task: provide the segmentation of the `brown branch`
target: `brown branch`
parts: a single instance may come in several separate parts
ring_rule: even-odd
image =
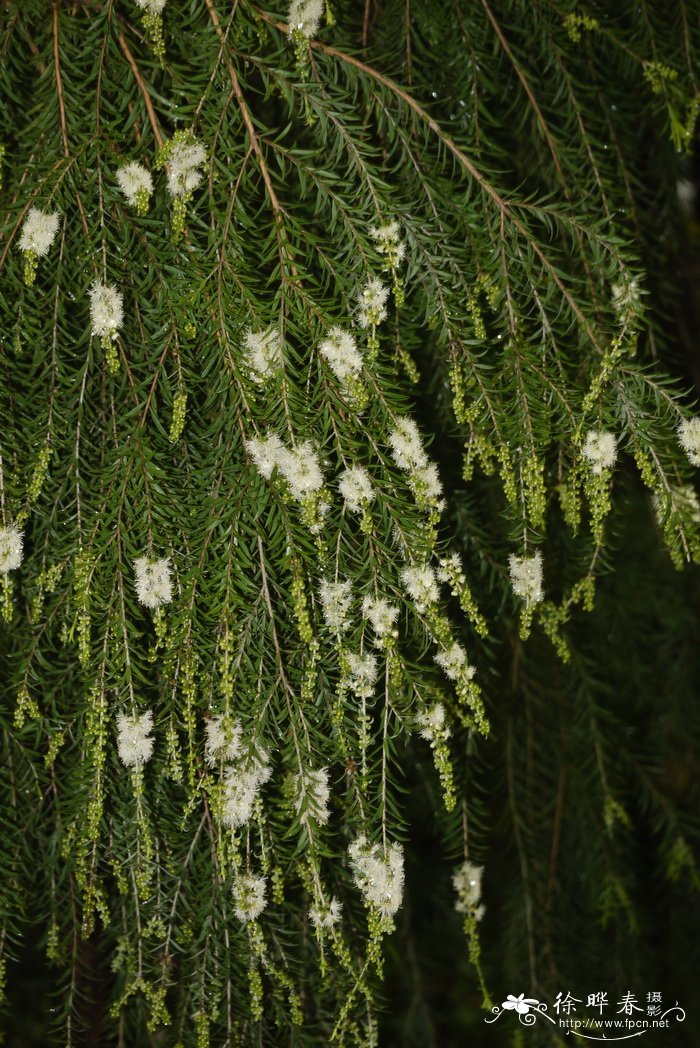
[[[163,142],[163,138],[160,131],[157,119],[147,87],[134,58],[132,53],[129,48],[123,33],[120,33],[118,37],[119,44],[128,62],[138,86],[144,101],[151,126],[158,146],[162,148]]]
[[[64,153],[67,158],[71,156],[68,142],[67,125],[59,58],[59,35],[58,4],[54,3],[52,8],[53,12],[53,44],[55,75],[57,90],[60,122],[64,148]]]

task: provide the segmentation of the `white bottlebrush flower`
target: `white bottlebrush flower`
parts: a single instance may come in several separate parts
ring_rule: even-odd
[[[349,675],[348,684],[349,688],[360,698],[371,698],[378,675],[378,666],[376,658],[370,654],[363,655],[350,653],[347,657]]]
[[[204,177],[201,167],[206,162],[207,156],[205,147],[191,136],[186,140],[180,140],[172,143],[168,155],[167,166],[168,187],[172,197],[189,197],[201,183]]]
[[[358,312],[358,322],[361,328],[369,328],[377,325],[387,318],[386,304],[389,294],[389,287],[383,284],[378,279],[372,278],[365,286],[359,294],[360,304]]]
[[[360,466],[354,466],[344,471],[339,481],[339,489],[348,510],[357,513],[362,511],[375,497],[375,492],[368,471]]]
[[[247,364],[256,382],[262,384],[282,367],[282,342],[279,332],[275,330],[255,332],[249,329],[244,337]]]
[[[329,803],[330,791],[328,769],[324,767],[316,770],[306,770],[294,777],[295,809],[302,823],[306,823],[310,819],[319,825],[325,825],[330,818]]]
[[[56,236],[59,226],[59,212],[46,213],[32,206],[25,218],[19,240],[19,248],[24,252],[32,251],[37,257],[42,257],[47,254]]]
[[[342,582],[335,582],[323,580],[320,587],[320,597],[323,609],[323,613],[326,624],[334,630],[341,631],[347,628],[349,624],[349,611],[352,600],[351,583],[349,579]]]
[[[460,644],[455,642],[451,647],[438,653],[435,657],[435,661],[443,670],[449,679],[456,681],[465,675],[469,680],[474,676],[475,668],[469,665],[466,651]]]
[[[153,726],[153,715],[150,710],[141,715],[130,716],[120,713],[117,718],[118,738],[118,750],[119,756],[124,765],[128,767],[146,763],[151,757],[154,746],[154,741],[150,736]]]
[[[298,33],[307,38],[315,36],[318,31],[324,11],[324,0],[292,0],[289,10],[288,23],[290,33]]]
[[[690,419],[683,420],[678,428],[678,439],[690,462],[694,466],[700,466],[700,416],[696,416]]]
[[[531,557],[521,557],[511,554],[509,558],[510,575],[513,591],[518,596],[524,599],[528,605],[539,602],[543,600],[543,570],[541,553],[537,552]]]
[[[434,569],[429,565],[406,567],[402,573],[402,580],[408,594],[414,603],[416,610],[420,613],[426,612],[431,605],[437,602],[440,594]]]
[[[224,783],[222,820],[226,826],[235,829],[247,823],[252,814],[254,804],[261,786],[270,778],[271,770],[264,753],[259,751],[258,755],[247,756],[227,766],[224,772]]]
[[[248,923],[258,918],[264,910],[266,905],[266,877],[256,877],[249,875],[242,875],[237,878],[233,887],[233,892],[235,903],[235,916],[244,923]]]
[[[397,843],[392,843],[385,852],[379,845],[370,845],[365,836],[361,835],[349,846],[348,851],[355,883],[363,895],[367,904],[377,910],[382,916],[390,918],[394,916],[400,907],[403,893],[404,871],[403,848]]]
[[[417,424],[410,418],[402,418],[388,437],[392,456],[398,467],[403,470],[415,470],[424,469],[428,464],[427,456],[423,448],[422,439]]]
[[[634,313],[638,306],[640,298],[640,291],[637,279],[628,279],[611,287],[613,306],[620,320],[624,322],[630,318]]]
[[[397,221],[393,221],[384,225],[370,228],[370,235],[375,242],[375,248],[379,255],[386,256],[388,265],[392,268],[396,267],[405,257],[405,244],[401,242],[399,225]]]
[[[119,187],[131,207],[139,206],[149,198],[153,191],[153,180],[149,171],[141,164],[137,162],[131,162],[118,169],[116,176]]]
[[[355,338],[348,332],[337,325],[330,329],[326,338],[319,346],[319,352],[327,361],[331,369],[341,383],[346,383],[349,379],[357,378],[362,368],[363,358],[357,348]]]
[[[449,737],[449,730],[445,724],[446,713],[443,704],[438,702],[433,705],[432,707],[418,715],[417,720],[420,727],[420,735],[428,741],[432,742],[439,738],[444,740]]]
[[[153,560],[142,556],[134,561],[137,595],[140,603],[149,608],[157,608],[170,602],[172,598],[172,587],[170,563],[170,558],[164,558]]]
[[[222,716],[217,716],[208,720],[205,726],[206,736],[205,751],[207,764],[212,767],[222,760],[227,762],[235,760],[241,755],[241,726],[239,721],[231,722]]]
[[[98,281],[92,285],[89,292],[90,302],[90,311],[92,326],[92,333],[98,337],[116,339],[117,333],[123,322],[123,297],[120,291],[113,285],[106,285]]]
[[[10,571],[15,570],[21,565],[23,558],[23,543],[24,535],[15,525],[7,528],[0,528],[0,573],[6,574]]]
[[[615,436],[612,432],[597,430],[589,430],[586,439],[582,452],[583,456],[591,465],[591,469],[594,474],[600,475],[604,469],[609,469],[614,465],[617,455],[617,441]]]
[[[146,11],[152,15],[161,14],[165,7],[167,0],[135,0],[138,7],[142,10]]]
[[[483,868],[466,860],[453,875],[453,885],[457,895],[457,900],[454,908],[461,913],[472,913],[478,921],[485,911],[480,905]]]
[[[342,903],[334,896],[326,907],[321,905],[310,908],[308,915],[310,921],[314,928],[323,928],[328,929],[338,924],[341,918]]]
[[[423,467],[411,470],[408,478],[410,487],[416,495],[431,500],[438,500],[442,493],[442,486],[437,467],[434,463],[430,463]]]
[[[246,441],[246,447],[249,452],[258,471],[265,479],[270,479],[274,469],[280,466],[285,450],[283,443],[276,433],[269,433],[265,438],[252,438]]]
[[[315,491],[321,488],[323,484],[323,476],[319,459],[309,441],[302,444],[295,449],[285,449],[278,465],[288,484],[292,495],[297,501],[302,501]]]
[[[382,638],[394,632],[394,624],[399,614],[399,609],[384,598],[375,598],[367,596],[363,599],[362,612],[364,616],[370,623],[377,637]]]

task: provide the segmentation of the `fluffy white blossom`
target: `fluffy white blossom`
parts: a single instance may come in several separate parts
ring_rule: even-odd
[[[422,439],[417,425],[412,418],[402,418],[388,437],[392,456],[398,467],[403,470],[413,470],[424,469],[428,464],[427,456],[423,448]]]
[[[378,666],[376,658],[370,654],[363,655],[350,653],[347,657],[349,677],[348,682],[349,687],[359,698],[368,698],[372,696],[378,673]]]
[[[451,647],[438,653],[435,657],[435,661],[443,670],[448,678],[455,681],[466,675],[469,680],[474,676],[475,668],[469,665],[466,651],[460,644],[455,642]]]
[[[349,611],[352,600],[351,583],[349,579],[342,582],[335,582],[323,580],[320,587],[320,596],[325,621],[328,626],[337,631],[345,630],[349,624]]]
[[[279,332],[275,330],[254,332],[250,330],[244,335],[244,344],[246,352],[246,361],[257,383],[263,383],[282,367],[282,342]]]
[[[389,287],[383,284],[378,279],[372,278],[363,288],[359,296],[360,302],[358,314],[358,322],[361,328],[374,327],[387,318],[386,304],[389,294]]]
[[[150,710],[141,715],[130,716],[120,713],[117,718],[118,738],[118,750],[119,756],[124,765],[128,767],[146,763],[152,755],[154,745],[154,741],[150,736],[153,726],[153,715]]]
[[[224,782],[222,820],[226,826],[235,829],[247,823],[251,816],[260,787],[270,778],[271,771],[265,754],[259,751],[257,755],[250,755],[227,766],[224,772]]]
[[[678,439],[690,462],[694,466],[700,466],[700,416],[696,416],[690,419],[683,420],[678,428]]]
[[[59,226],[59,212],[46,213],[32,206],[25,218],[19,240],[19,248],[24,252],[32,251],[38,257],[42,257],[47,254],[56,236]]]
[[[153,15],[162,13],[166,4],[167,0],[134,0],[139,8]]]
[[[153,560],[142,556],[134,561],[137,595],[140,603],[149,608],[157,608],[170,602],[172,598],[172,588],[170,562],[170,558],[164,558]]]
[[[380,912],[383,917],[392,918],[400,907],[403,895],[404,867],[403,850],[400,844],[393,842],[385,851],[378,845],[370,845],[365,836],[361,835],[349,846],[348,850],[354,881],[364,897],[367,904]]]
[[[246,447],[249,452],[258,471],[265,479],[270,479],[274,469],[279,467],[286,449],[278,435],[273,432],[262,438],[252,438],[246,441]]]
[[[123,297],[120,291],[113,285],[106,285],[97,280],[92,286],[89,292],[90,302],[90,313],[92,325],[92,333],[98,337],[116,339],[117,333],[123,322]]]
[[[252,875],[242,875],[237,878],[233,887],[233,892],[235,903],[235,916],[244,923],[248,923],[258,918],[266,907],[266,878],[262,876],[257,878]]]
[[[525,600],[528,605],[539,602],[543,600],[543,570],[541,553],[537,552],[531,557],[521,557],[511,554],[509,560],[510,577],[514,593]]]
[[[428,465],[411,471],[409,475],[409,484],[414,493],[418,496],[432,500],[438,500],[442,492],[442,486],[437,467],[434,463],[429,463]]]
[[[324,10],[324,0],[292,0],[289,10],[288,21],[290,33],[296,32],[307,38],[315,36],[318,31]]]
[[[428,709],[418,715],[417,720],[420,727],[420,735],[428,741],[432,742],[439,738],[446,739],[449,735],[449,730],[445,724],[446,713],[443,704],[438,702]]]
[[[314,928],[324,928],[328,929],[338,924],[341,918],[342,904],[335,896],[330,901],[327,907],[322,906],[318,906],[310,908],[308,915],[310,921]]]
[[[408,594],[413,601],[418,612],[423,613],[427,611],[430,605],[436,603],[439,597],[439,589],[434,569],[429,565],[406,567],[402,573],[402,580]]]
[[[613,307],[621,321],[625,322],[633,316],[638,307],[640,299],[640,291],[637,279],[629,279],[612,286],[612,297]]]
[[[316,770],[306,770],[294,777],[295,808],[301,822],[306,822],[310,819],[320,825],[325,825],[330,818],[329,803],[330,791],[328,769],[324,767]]]
[[[205,752],[207,764],[213,768],[220,760],[227,761],[233,761],[241,755],[241,726],[239,721],[231,722],[221,715],[208,720],[205,727],[206,735]]]
[[[167,161],[168,188],[173,197],[189,197],[202,181],[204,176],[201,167],[206,162],[207,156],[205,147],[193,138],[186,140],[174,141],[171,145]]]
[[[153,192],[153,180],[151,174],[144,166],[137,162],[131,162],[118,169],[116,176],[119,188],[131,206],[136,206],[147,200]]]
[[[306,441],[295,449],[286,449],[282,455],[279,463],[279,467],[289,486],[292,496],[298,501],[303,501],[307,496],[321,488],[323,484],[323,475],[319,459],[310,442]]]
[[[18,568],[21,564],[23,559],[23,532],[19,530],[15,525],[7,528],[0,528],[0,573],[7,573]]]
[[[610,468],[614,465],[617,455],[617,441],[615,435],[609,431],[589,430],[586,439],[582,452],[584,457],[590,462],[593,474],[600,475],[606,469]]]
[[[384,598],[375,598],[367,596],[363,599],[362,612],[364,616],[370,623],[377,637],[382,638],[394,632],[394,624],[399,614],[399,609]]]
[[[453,885],[458,897],[455,906],[456,912],[473,914],[478,922],[484,914],[484,907],[480,905],[483,868],[466,860],[453,875]]]
[[[370,235],[375,242],[375,247],[378,254],[385,256],[390,267],[395,268],[405,257],[405,244],[401,242],[399,225],[396,220],[384,225],[370,228]]]
[[[337,325],[330,329],[326,338],[319,346],[320,353],[327,361],[331,369],[341,383],[346,383],[349,379],[357,378],[362,368],[363,358],[357,347],[355,339],[350,333]]]
[[[339,489],[347,508],[352,512],[361,512],[375,497],[375,492],[368,472],[362,466],[354,466],[344,471],[339,481]]]

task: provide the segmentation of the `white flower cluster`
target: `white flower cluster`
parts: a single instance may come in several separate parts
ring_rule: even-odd
[[[295,809],[302,823],[306,823],[310,820],[319,825],[325,825],[330,818],[329,801],[330,793],[328,769],[324,767],[316,770],[305,770],[294,777]]]
[[[23,558],[23,533],[15,525],[7,528],[0,528],[0,573],[6,574],[10,571],[15,570],[21,565]]]
[[[627,279],[627,280],[612,286],[612,298],[613,306],[620,322],[624,323],[629,321],[638,308],[640,299],[640,291],[637,279]]]
[[[161,14],[166,4],[167,0],[134,0],[139,8],[148,12],[153,15]]]
[[[412,418],[402,418],[388,437],[392,456],[397,466],[403,471],[413,471],[421,469],[428,465],[428,459],[424,449],[421,436],[417,425]]]
[[[672,486],[669,492],[665,492],[663,497],[655,493],[652,501],[655,514],[659,524],[664,524],[667,513],[671,512],[684,514],[696,523],[700,523],[700,501],[697,493],[691,485]]]
[[[172,143],[167,160],[167,167],[168,187],[172,197],[189,197],[201,183],[204,177],[201,167],[206,162],[207,156],[205,147],[190,135],[190,140],[179,140]]]
[[[92,334],[101,338],[116,340],[117,333],[123,322],[123,297],[120,291],[113,285],[107,285],[97,280],[92,286],[89,292],[90,304],[90,313],[92,325]]]
[[[360,698],[370,698],[373,694],[375,685],[378,675],[378,666],[376,658],[370,654],[365,655],[351,653],[347,654],[348,671],[349,675],[347,683],[351,691]]]
[[[137,595],[140,603],[149,608],[155,609],[170,602],[172,598],[172,588],[170,562],[170,558],[164,558],[153,560],[142,556],[134,561]]]
[[[357,379],[362,369],[363,359],[357,347],[354,336],[337,325],[330,329],[326,338],[319,346],[319,352],[328,363],[331,369],[341,383],[346,384],[351,380]]]
[[[242,747],[241,743],[242,729],[239,721],[231,722],[224,717],[220,715],[208,720],[205,726],[206,737],[205,750],[207,764],[212,768],[222,761],[226,762],[235,760],[240,756]]]
[[[700,415],[689,419],[683,420],[677,430],[679,442],[686,454],[690,462],[694,466],[700,466]]]
[[[226,826],[235,829],[247,823],[251,817],[260,787],[270,779],[271,771],[266,754],[258,748],[257,753],[252,752],[239,756],[232,762],[227,758],[228,764],[224,771],[224,786],[222,820]]]
[[[358,313],[358,322],[361,328],[365,329],[375,327],[387,318],[386,302],[389,296],[389,288],[376,278],[371,278],[359,294],[360,303]]]
[[[325,622],[332,629],[339,633],[347,628],[350,624],[349,611],[352,602],[351,581],[347,580],[340,582],[334,582],[323,580],[320,587],[320,596]]]
[[[59,226],[59,212],[45,213],[33,206],[29,211],[23,224],[18,247],[24,252],[32,252],[38,257],[42,257],[47,254],[56,236]]]
[[[258,918],[266,907],[266,878],[247,874],[238,876],[234,882],[233,891],[235,903],[235,915],[242,923],[248,923]]]
[[[445,709],[442,703],[437,702],[427,710],[419,714],[417,718],[421,736],[431,743],[438,741],[443,741],[449,738],[450,732],[445,723],[446,715]]]
[[[250,329],[244,336],[247,364],[256,382],[262,384],[276,373],[281,368],[283,360],[282,353],[282,342],[279,332],[275,330],[254,332]]]
[[[603,470],[611,468],[614,464],[617,456],[617,441],[615,435],[609,431],[589,430],[586,439],[582,452],[584,457],[591,465],[592,472],[597,475],[602,474]]]
[[[355,513],[363,511],[375,499],[375,492],[368,472],[362,466],[354,466],[344,471],[339,481],[339,489],[348,510]]]
[[[286,447],[276,434],[272,433],[264,438],[252,438],[246,442],[246,446],[260,474],[266,479],[270,478],[274,469],[278,468],[288,483],[292,496],[301,503],[310,495],[319,490],[323,484],[323,475],[319,459],[309,441],[305,442],[294,449]]]
[[[327,906],[320,905],[310,908],[308,915],[311,924],[317,929],[321,928],[328,929],[338,924],[341,918],[342,904],[336,897],[333,897]]]
[[[405,258],[405,245],[400,239],[400,231],[398,222],[394,221],[381,226],[370,228],[370,235],[375,242],[376,252],[385,257],[388,268],[393,269]]]
[[[140,209],[145,209],[154,187],[151,174],[143,165],[137,162],[131,162],[118,169],[116,177],[120,189],[130,206]]]
[[[453,876],[453,885],[458,897],[455,906],[456,912],[470,914],[478,921],[483,917],[485,910],[484,906],[480,903],[483,868],[475,865],[466,859]]]
[[[365,618],[369,621],[376,636],[375,642],[381,647],[381,641],[388,636],[396,636],[394,625],[399,613],[399,609],[384,598],[373,598],[367,595],[362,602],[362,612]]]
[[[521,557],[511,554],[509,558],[509,567],[512,586],[514,593],[525,600],[527,605],[543,601],[543,570],[541,553],[537,552],[531,557]]]
[[[475,667],[469,665],[466,650],[456,641],[451,647],[439,652],[435,657],[435,661],[443,670],[448,678],[454,682],[464,678],[471,680],[475,673]]]
[[[141,715],[127,716],[121,712],[117,717],[118,739],[118,753],[123,764],[128,767],[136,766],[147,762],[153,754],[154,741],[150,736],[153,726],[153,715],[150,710]]]
[[[361,834],[348,848],[351,866],[355,883],[363,895],[366,903],[387,918],[393,917],[400,907],[403,893],[404,871],[403,849],[400,844],[394,842],[385,851],[378,845],[370,845],[365,836]]]
[[[402,573],[402,581],[419,614],[425,613],[439,598],[439,590],[435,570],[428,564],[421,566],[416,566],[405,568]]]
[[[289,10],[288,23],[290,33],[297,33],[304,37],[309,38],[315,36],[318,31],[324,10],[324,0],[292,0]]]

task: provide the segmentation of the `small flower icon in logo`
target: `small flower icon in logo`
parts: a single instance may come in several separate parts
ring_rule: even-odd
[[[525,1014],[529,1012],[531,1006],[536,1006],[540,1002],[534,999],[526,998],[524,994],[520,994],[517,998],[509,994],[506,999],[502,1004],[503,1009],[510,1010],[514,1010],[520,1014]]]

